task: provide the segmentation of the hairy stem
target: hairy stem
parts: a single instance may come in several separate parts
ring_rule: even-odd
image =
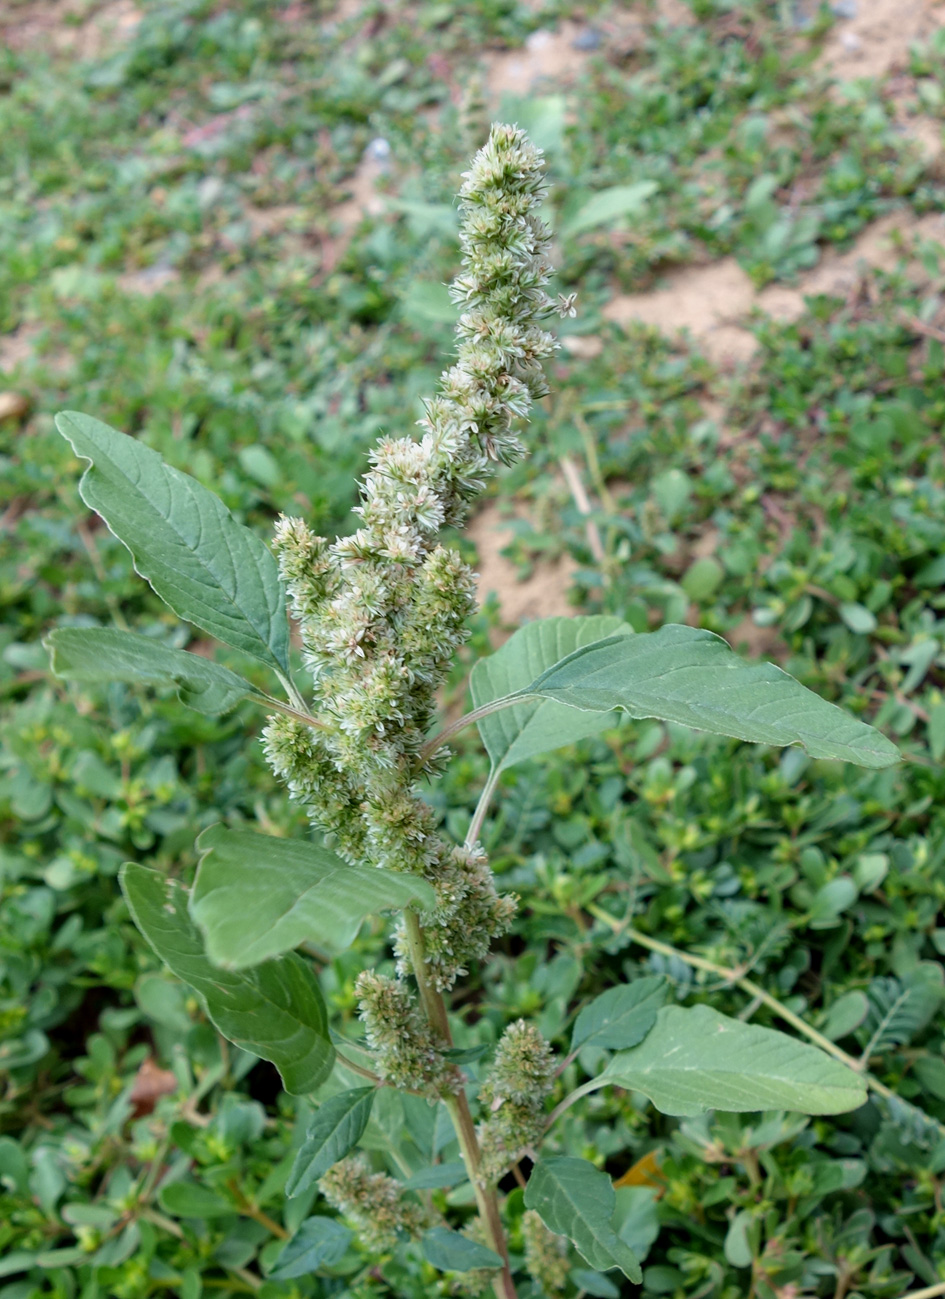
[[[465,1091],[460,1090],[457,1094],[443,1098],[454,1127],[467,1173],[473,1187],[481,1220],[490,1246],[503,1259],[503,1268],[494,1281],[496,1299],[516,1299],[517,1293],[509,1265],[508,1249],[499,1211],[495,1187],[482,1182],[479,1175],[480,1153],[474,1124]],[[408,949],[422,1004],[430,1022],[449,1046],[452,1042],[445,1000],[427,975],[422,926],[416,913],[409,909],[405,914]]]

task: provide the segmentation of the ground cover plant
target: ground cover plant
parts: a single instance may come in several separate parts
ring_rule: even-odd
[[[663,1006],[669,987],[659,976],[615,987],[589,1003],[575,1022],[571,1054],[588,1042],[616,1052],[605,1069],[544,1112],[558,1071],[549,1041],[522,1017],[505,1027],[481,1079],[462,1070],[469,1055],[454,1045],[446,994],[510,927],[515,897],[498,895],[478,834],[501,770],[613,724],[617,710],[770,744],[803,744],[809,754],[881,769],[897,762],[897,749],[881,734],[809,692],[776,667],[744,665],[715,634],[673,623],[647,634],[609,617],[541,620],[523,629],[471,673],[472,712],[438,733],[435,698],[475,605],[471,568],[438,541],[443,526],[460,526],[491,467],[526,455],[515,425],[547,390],[541,362],[553,354],[554,340],[538,323],[557,308],[547,294],[549,232],[534,211],[544,192],[541,156],[518,127],[494,126],[462,187],[464,265],[450,292],[462,309],[457,360],[426,405],[423,437],[382,440],[361,489],[360,528],[331,545],[299,518],[280,518],[273,557],[210,493],[135,441],[88,416],[66,412],[56,424],[88,467],[81,494],[130,550],[137,570],[175,613],[268,667],[287,694],[281,704],[226,667],[119,629],[61,629],[47,639],[56,675],[77,681],[176,684],[183,701],[216,716],[248,697],[274,709],[263,737],[270,765],[328,840],[288,841],[213,826],[197,841],[201,859],[192,892],[133,862],[122,867],[122,888],[135,922],[171,971],[197,991],[212,1022],[228,1040],[276,1064],[288,1093],[309,1096],[333,1076],[372,1084],[344,1089],[318,1106],[288,1178],[290,1196],[317,1184],[329,1202],[358,1227],[360,1245],[383,1254],[412,1238],[438,1271],[492,1275],[497,1296],[517,1294],[496,1185],[526,1156],[534,1162],[524,1193],[535,1244],[553,1252],[555,1234],[569,1239],[594,1274],[618,1267],[631,1282],[643,1281],[639,1261],[614,1227],[615,1194],[606,1174],[567,1153],[538,1157],[552,1120],[588,1092],[611,1085],[643,1094],[667,1115],[783,1108],[816,1115],[859,1108],[867,1094],[858,1073],[813,1047],[700,1007]],[[469,1180],[480,1216],[467,1236],[354,1155],[381,1086],[445,1107],[461,1157],[446,1181]],[[395,938],[396,977],[363,970],[354,985],[365,1042],[333,1039],[326,1006],[310,965],[293,953],[303,944],[344,951],[366,914],[404,910]],[[475,720],[493,766],[462,846],[441,839],[420,789],[448,760],[447,737]],[[292,1277],[342,1257],[352,1237],[336,1218],[307,1217],[284,1251],[274,1275]],[[293,682],[289,663],[287,593],[314,688],[314,707]],[[410,1190],[443,1183],[439,1163],[408,1161]],[[477,1129],[466,1093],[476,1082],[481,1120]],[[570,296],[556,305],[564,316],[575,310]],[[540,1282],[541,1264],[525,1268]]]
[[[77,467],[53,433],[50,413],[66,404],[98,413],[223,494],[229,508],[266,537],[275,508],[306,515],[322,533],[344,526],[363,451],[436,384],[447,305],[440,285],[456,268],[455,212],[443,203],[485,128],[481,109],[451,104],[470,67],[557,20],[553,8],[460,6],[444,15],[283,19],[273,6],[156,13],[110,49],[85,42],[93,11],[75,14],[78,48],[8,43],[1,93],[6,317],[0,367],[36,413],[3,423],[2,686],[3,1061],[0,1262],[4,1299],[50,1294],[437,1293],[450,1281],[388,1262],[366,1273],[352,1257],[301,1280],[271,1278],[285,1240],[323,1203],[283,1195],[308,1106],[283,1096],[273,1069],[222,1044],[185,988],[162,973],[119,898],[114,875],[131,858],[192,879],[194,829],[222,821],[302,838],[306,824],[264,764],[251,705],[214,719],[122,684],[65,691],[50,679],[39,638],[50,626],[129,625],[181,650],[189,643],[73,493]],[[585,34],[598,33],[577,89],[553,85],[505,112],[534,126],[548,152],[562,291],[581,286],[580,316],[561,323],[551,405],[533,409],[530,461],[501,472],[499,500],[520,502],[512,554],[524,575],[564,552],[575,559],[573,605],[648,628],[685,620],[778,661],[823,697],[843,702],[897,739],[909,762],[873,775],[642,721],[502,772],[481,834],[500,884],[523,901],[487,968],[471,971],[461,1046],[493,1048],[505,1023],[525,1015],[565,1054],[580,1006],[622,981],[663,974],[683,998],[787,1031],[761,992],[868,1064],[872,1077],[940,1122],[941,665],[936,506],[941,490],[938,254],[930,244],[896,272],[859,276],[788,324],[759,324],[756,358],[736,372],[650,330],[604,322],[613,280],[639,291],[660,268],[643,240],[685,227],[659,257],[705,258],[706,227],[691,224],[722,184],[737,218],[720,229],[747,271],[771,262],[765,231],[813,214],[820,224],[798,242],[806,259],[847,232],[823,218],[822,173],[875,213],[935,210],[938,179],[913,142],[938,119],[936,44],[915,48],[887,79],[837,92],[810,61],[828,24],[800,26],[789,7],[732,5],[662,20],[643,6],[587,9]],[[664,1119],[619,1091],[579,1099],[559,1120],[560,1147],[608,1171],[637,1224],[628,1234],[652,1293],[904,1295],[942,1277],[939,1132],[881,1097],[836,1120]],[[390,142],[389,204],[334,244],[330,205],[376,137]],[[488,768],[477,738],[454,736],[458,757],[428,795],[444,832],[461,841]],[[389,960],[382,923],[368,920],[351,950],[320,969],[327,1002],[347,1038],[358,1033],[352,985],[358,969]],[[661,185],[641,207],[570,234],[558,213],[644,177]],[[741,218],[761,126],[796,159],[750,221]],[[379,1147],[416,1117],[382,1090],[363,1140]],[[593,509],[589,519],[555,472],[564,455],[584,471]],[[660,149],[641,138],[656,114],[632,116],[647,86],[664,92]],[[592,176],[603,129],[638,170]],[[457,1187],[422,1192],[455,1223],[474,1211]],[[602,1066],[592,1045],[561,1076],[556,1100]],[[573,1252],[544,1283],[573,1294],[588,1270]],[[513,1255],[526,1253],[518,1192],[504,1185]],[[477,655],[494,635],[496,605],[470,622]],[[906,168],[868,195],[882,166],[867,137]],[[759,40],[784,76],[751,80]],[[466,649],[449,684],[451,708],[460,708]],[[214,1192],[197,1197],[162,1187],[183,1178]],[[719,135],[683,149],[692,122]],[[637,1293],[613,1271],[591,1284]],[[279,121],[266,107],[266,83],[279,86]],[[631,7],[641,36],[612,22]]]

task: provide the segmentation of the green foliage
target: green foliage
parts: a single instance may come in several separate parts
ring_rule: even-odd
[[[128,862],[122,869],[121,882],[133,918],[152,946],[173,973],[200,994],[211,1020],[229,1040],[276,1065],[288,1092],[299,1096],[313,1091],[329,1076],[336,1056],[328,1038],[327,1013],[318,983],[303,960],[293,953],[258,964],[248,973],[223,972],[207,958],[201,936],[187,913],[187,893],[173,881],[165,882],[157,871]]]
[[[669,623],[655,633],[631,636],[624,633],[586,644],[553,663],[512,696],[493,701],[496,708],[506,707],[516,696],[544,698],[583,711],[610,713],[618,707],[635,717],[677,722],[735,738],[779,745],[801,742],[812,756],[858,762],[862,766],[885,767],[899,761],[899,750],[884,736],[806,690],[773,664],[747,664],[713,633]],[[572,738],[567,723],[559,730],[542,718],[538,726],[547,728],[549,747],[558,747]],[[518,726],[503,747],[515,752]],[[523,717],[522,730],[532,721]],[[525,741],[525,752],[534,752]]]
[[[201,857],[189,905],[190,913],[203,935],[209,960],[226,969],[244,969],[308,943],[330,951],[342,951],[351,945],[365,916],[381,910],[397,910],[414,903],[430,908],[436,903],[432,887],[421,878],[371,867],[352,866],[318,844],[288,841],[215,826],[204,831],[196,843]]]
[[[726,1017],[706,1006],[687,1008],[667,1006],[657,1012],[655,1025],[638,1047],[617,1053],[603,1074],[603,1080],[646,1094],[663,1113],[690,1115],[712,1110],[742,1112],[771,1109],[799,1110],[808,1113],[836,1113],[858,1108],[866,1101],[866,1085],[845,1065],[834,1061],[823,1052],[780,1033]]]
[[[912,137],[940,123],[941,49],[918,44],[893,82],[839,94],[804,61],[818,34],[793,28],[793,7],[700,5],[692,28],[648,21],[626,42],[608,25],[575,90],[512,102],[512,117],[546,124],[558,227],[608,187],[659,184],[637,214],[565,239],[564,274],[581,288],[580,317],[563,330],[604,342],[599,358],[564,348],[556,364],[557,412],[534,417],[535,460],[499,486],[521,508],[508,554],[522,570],[569,551],[577,564],[574,600],[645,632],[667,620],[698,623],[747,653],[772,657],[808,687],[882,727],[911,759],[903,768],[861,773],[788,750],[779,756],[645,720],[503,772],[482,836],[502,885],[523,898],[514,930],[486,969],[472,968],[456,1048],[474,1085],[509,1020],[534,1018],[563,1057],[582,1007],[649,978],[666,978],[673,995],[778,1025],[741,986],[636,945],[631,929],[749,976],[853,1056],[898,1094],[836,1120],[714,1114],[670,1120],[621,1090],[601,1089],[574,1103],[556,1127],[555,1146],[619,1177],[641,1160],[661,1184],[617,1189],[616,1231],[624,1197],[636,1195],[647,1231],[628,1239],[654,1295],[852,1294],[889,1299],[938,1282],[944,1258],[937,1201],[943,1104],[941,1003],[928,969],[941,963],[942,552],[941,349],[908,322],[936,325],[942,262],[931,244],[916,267],[863,278],[863,294],[814,301],[795,323],[758,322],[759,353],[739,376],[643,329],[616,330],[598,315],[615,285],[636,291],[668,263],[732,252],[757,280],[791,275],[885,209],[922,212],[940,206],[940,179],[921,163]],[[183,654],[189,641],[132,573],[121,542],[84,522],[49,414],[64,402],[101,413],[219,494],[235,517],[265,536],[273,509],[306,513],[320,532],[349,528],[353,479],[378,428],[401,429],[441,365],[443,292],[457,253],[442,205],[482,128],[462,127],[428,55],[445,56],[467,84],[479,53],[549,25],[562,6],[427,6],[377,22],[282,19],[274,6],[145,5],[143,23],[110,49],[8,48],[0,59],[0,330],[17,333],[0,384],[32,399],[29,423],[0,425],[0,582],[5,616],[0,641],[0,1050],[7,1061],[0,1124],[0,1289],[22,1296],[244,1294],[248,1272],[264,1295],[428,1296],[449,1286],[407,1241],[379,1263],[353,1242],[315,1274],[275,1279],[285,1241],[256,1212],[291,1236],[326,1207],[282,1189],[314,1105],[280,1096],[270,1066],[221,1042],[186,986],[165,973],[128,918],[115,875],[129,857],[192,880],[195,830],[220,822],[297,839],[305,831],[253,743],[254,711],[205,718],[117,679],[64,689],[46,676],[39,638],[51,628],[106,630],[115,610],[157,645]],[[381,1091],[361,1146],[460,1226],[472,1200],[442,1107]],[[318,966],[345,1055],[361,1062],[351,988],[356,969],[392,961],[378,921],[367,920],[351,951]],[[373,136],[391,142],[390,205],[335,242],[332,209]],[[449,834],[462,839],[486,766],[471,735],[429,800]],[[565,451],[584,470],[607,560],[592,557],[583,518],[551,472]],[[560,1078],[554,1101],[598,1074],[619,1045],[590,1040]],[[194,1220],[163,1209],[171,1185],[200,1186],[231,1212]],[[131,1098],[149,1055],[179,1079],[150,1114]],[[620,1277],[593,1272],[567,1252],[563,1293],[616,1294]],[[509,1179],[506,1207],[513,1253],[521,1257],[521,1202]],[[472,624],[477,655],[487,650],[495,609]],[[454,716],[466,657],[450,681]]]
[[[581,1255],[590,1266],[601,1271],[619,1268],[629,1280],[638,1284],[642,1281],[642,1273],[636,1257],[614,1229],[612,1222],[616,1206],[616,1196],[610,1179],[584,1160],[561,1156],[541,1160],[534,1166],[525,1195],[525,1205],[538,1212],[549,1229],[572,1240]]]
[[[228,712],[242,699],[255,694],[251,685],[222,665],[193,654],[170,648],[144,636],[115,629],[99,628],[60,628],[50,634],[45,643],[50,653],[50,667],[58,677],[87,684],[101,684],[118,681],[151,686],[168,685],[176,687],[182,702],[200,711],[213,715]]]
[[[470,694],[476,709],[525,690],[548,665],[555,663],[581,646],[618,634],[630,634],[631,630],[615,618],[606,617],[542,619],[519,628],[497,652],[477,661],[470,677]],[[529,699],[483,716],[478,722],[479,731],[494,768],[498,770],[605,730],[614,723],[614,717],[598,717],[550,700]]]
[[[237,523],[220,500],[195,480],[164,463],[158,452],[86,415],[68,411],[57,416],[57,426],[77,456],[90,462],[79,486],[83,501],[98,513],[131,553],[137,570],[180,618],[193,622],[226,643],[278,670],[287,668],[288,630],[284,594],[273,555],[254,534]]]

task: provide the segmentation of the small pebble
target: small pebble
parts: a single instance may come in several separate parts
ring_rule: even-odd
[[[572,48],[579,51],[586,52],[592,51],[598,49],[602,43],[602,34],[596,29],[592,27],[583,28],[572,40]]]
[[[831,11],[835,17],[842,19],[852,19],[856,18],[858,10],[857,5],[857,0],[832,0],[830,7]]]
[[[387,164],[391,155],[391,147],[389,142],[382,137],[376,137],[369,142],[364,151],[364,160],[379,165]]]

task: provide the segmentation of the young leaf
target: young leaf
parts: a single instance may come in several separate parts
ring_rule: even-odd
[[[200,627],[220,640],[282,672],[287,672],[288,634],[285,595],[274,556],[258,537],[238,523],[219,499],[191,477],[164,463],[160,455],[139,441],[79,412],[63,412],[56,417],[57,426],[78,457],[90,462],[78,488],[81,496],[131,552],[135,568],[178,616]]]
[[[333,1266],[341,1261],[353,1237],[351,1230],[335,1219],[324,1216],[314,1216],[303,1221],[294,1236],[288,1241],[278,1257],[275,1268],[268,1276],[273,1281],[289,1280],[310,1275],[320,1269]]]
[[[572,1050],[585,1044],[616,1050],[627,1049],[642,1041],[655,1022],[658,1011],[665,1001],[668,989],[666,979],[658,975],[639,978],[628,984],[608,989],[581,1010],[574,1024],[571,1045]]]
[[[428,1262],[440,1270],[463,1272],[480,1268],[501,1268],[502,1260],[493,1250],[446,1227],[441,1226],[425,1231],[421,1241],[421,1247]]]
[[[573,236],[624,217],[638,214],[645,209],[647,201],[660,187],[653,180],[642,180],[629,185],[614,186],[597,192],[564,224],[561,233],[566,236]]]
[[[407,1179],[403,1184],[405,1189],[414,1190],[449,1188],[467,1180],[467,1173],[465,1165],[462,1160],[452,1160],[422,1169]]]
[[[214,1189],[197,1184],[196,1182],[170,1182],[162,1187],[158,1197],[161,1208],[167,1213],[175,1217],[202,1219],[233,1215],[236,1211],[234,1206]]]
[[[613,616],[556,617],[529,623],[518,630],[493,654],[477,662],[472,672],[470,687],[475,708],[521,691],[545,671],[579,648],[612,636],[633,636],[632,628]],[[534,697],[478,720],[479,731],[494,768],[500,769],[607,729],[619,720],[616,716],[595,714]]]
[[[641,1284],[642,1273],[635,1255],[614,1230],[612,1220],[616,1206],[616,1196],[610,1178],[584,1159],[556,1155],[540,1161],[533,1168],[523,1197],[526,1207],[537,1211],[548,1228],[554,1233],[568,1237],[591,1268],[603,1273],[618,1266],[633,1284]]]
[[[712,632],[669,623],[655,633],[609,637],[577,650],[545,672],[519,693],[555,700],[578,709],[607,712],[618,707],[637,718],[657,718],[752,742],[776,745],[802,744],[812,757],[843,760],[878,769],[899,761],[899,749],[881,733],[814,694],[772,663],[749,664]]]
[[[251,684],[225,667],[201,656],[164,646],[143,636],[121,630],[101,628],[62,628],[49,633],[44,642],[50,652],[51,669],[56,676],[90,684],[106,683],[115,680],[137,684],[175,686],[182,702],[199,711],[213,715],[228,712],[242,698],[252,695],[263,701]]]
[[[313,1092],[330,1074],[336,1055],[328,1037],[326,1008],[320,989],[308,965],[293,953],[268,962],[242,974],[220,971],[206,958],[200,934],[188,915],[186,890],[176,881],[167,880],[156,870],[126,862],[121,871],[121,884],[133,918],[152,947],[176,976],[191,986],[202,1000],[209,1016],[222,1035],[252,1053],[272,1062],[280,1072],[286,1090],[297,1095]]]
[[[290,1197],[301,1194],[355,1147],[363,1134],[369,1119],[376,1092],[375,1087],[365,1087],[342,1092],[332,1097],[321,1105],[310,1121],[304,1141],[298,1152],[286,1185],[286,1194]]]
[[[190,902],[191,915],[203,933],[210,961],[225,968],[244,969],[309,941],[332,952],[341,952],[352,943],[365,916],[379,911],[401,909],[413,903],[429,909],[436,905],[432,886],[418,876],[370,867],[352,866],[318,843],[286,840],[216,825],[204,831],[196,842],[202,856]]]
[[[711,1109],[738,1112],[779,1109],[808,1114],[834,1114],[854,1109],[866,1102],[865,1084],[853,1071],[821,1051],[777,1031],[731,1019],[704,1005],[688,1008],[668,1006],[658,1012],[655,1026],[639,1046],[616,1055],[598,1080],[647,1095],[659,1111],[672,1115],[694,1116]]]

